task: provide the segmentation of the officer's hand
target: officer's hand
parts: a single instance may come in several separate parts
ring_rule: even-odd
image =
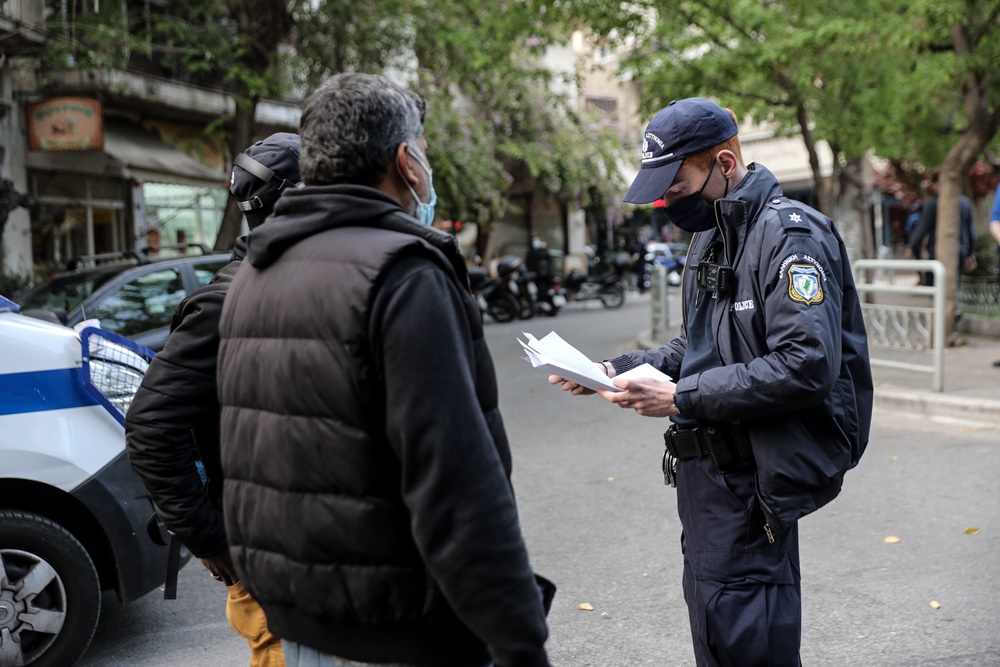
[[[239,581],[229,550],[227,549],[212,557],[200,559],[201,561],[210,572],[215,579],[224,583],[229,586]]]
[[[975,255],[971,255],[967,257],[964,263],[964,268],[966,272],[971,272],[975,270],[977,266],[977,261]]]
[[[550,384],[561,384],[562,391],[569,391],[574,395],[591,395],[595,393],[594,391],[576,383],[556,375],[551,375],[547,378]]]
[[[551,375],[547,378],[550,384],[561,384],[562,391],[569,391],[574,395],[593,395],[595,391],[556,375]],[[594,362],[600,372],[606,374],[609,372],[603,363]]]
[[[614,392],[602,389],[597,392],[601,397],[626,409],[634,409],[639,415],[653,417],[667,417],[680,414],[674,403],[676,384],[671,382],[660,381],[649,378],[637,378],[629,380],[618,379],[614,382],[616,386],[625,390],[621,392]]]

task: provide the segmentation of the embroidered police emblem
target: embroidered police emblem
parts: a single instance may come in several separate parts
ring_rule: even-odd
[[[788,294],[792,300],[809,305],[813,305],[823,303],[824,295],[819,273],[817,267],[809,264],[791,264],[786,271],[789,279]]]

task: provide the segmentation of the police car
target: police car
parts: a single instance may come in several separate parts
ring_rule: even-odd
[[[28,665],[67,666],[77,661],[91,641],[99,616],[103,591],[112,590],[122,602],[133,601],[165,583],[168,549],[155,543],[146,528],[155,518],[153,505],[125,454],[124,417],[153,352],[115,334],[93,327],[74,329],[22,316],[16,303],[0,296],[0,557],[0,667]]]

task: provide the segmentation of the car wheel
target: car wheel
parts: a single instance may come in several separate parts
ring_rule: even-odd
[[[63,527],[42,516],[22,511],[0,511],[0,666],[63,667],[74,664],[84,652],[92,639],[100,615],[101,595],[99,579],[90,556],[78,540]]]
[[[504,323],[512,321],[517,317],[520,310],[520,305],[518,299],[511,293],[497,290],[491,297],[488,302],[488,313],[497,323]]]

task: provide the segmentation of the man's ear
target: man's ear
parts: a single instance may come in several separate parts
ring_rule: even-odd
[[[719,151],[716,157],[719,165],[723,174],[727,178],[732,177],[736,169],[739,165],[739,161],[734,153],[728,149],[724,149]]]
[[[417,173],[412,167],[409,157],[408,144],[404,142],[397,147],[395,158],[395,162],[397,171],[405,181],[409,183],[411,187],[416,188],[419,182],[419,178]]]

